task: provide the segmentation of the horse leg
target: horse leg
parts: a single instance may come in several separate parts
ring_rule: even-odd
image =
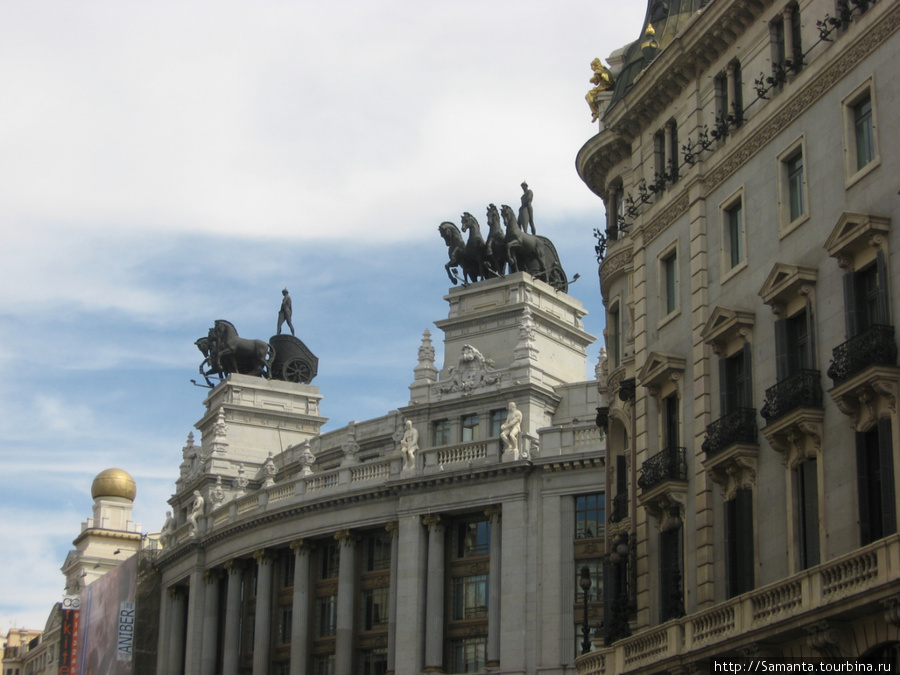
[[[451,282],[455,285],[457,284],[457,278],[451,273],[450,268],[456,266],[455,261],[452,260],[445,265],[445,269]]]

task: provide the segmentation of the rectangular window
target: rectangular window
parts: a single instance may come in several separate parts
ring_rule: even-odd
[[[335,671],[335,658],[334,654],[320,654],[313,657],[313,671],[314,675],[334,675]]]
[[[461,442],[470,442],[479,440],[479,416],[476,414],[472,414],[461,417]]]
[[[875,159],[875,147],[874,124],[872,110],[872,100],[870,94],[853,105],[852,109],[856,151],[856,170],[862,169]]]
[[[890,419],[879,419],[876,425],[867,431],[856,433],[859,504],[859,517],[861,533],[861,545],[866,545],[896,532],[896,509],[893,473],[892,425]]]
[[[336,604],[337,596],[333,595],[318,597],[316,600],[316,616],[317,620],[316,631],[316,637],[330,637],[335,635],[336,625]]]
[[[662,411],[663,419],[663,442],[665,448],[676,448],[680,446],[679,411],[679,404],[676,392],[662,399],[663,407]]]
[[[612,361],[612,368],[618,368],[621,364],[621,344],[620,317],[619,306],[617,305],[609,311],[608,317],[609,324],[607,333],[609,342],[609,356]]]
[[[483,670],[486,662],[486,653],[487,637],[473,637],[450,641],[450,673],[463,673],[478,672]]]
[[[602,536],[605,531],[605,493],[593,493],[595,494],[580,495],[575,498],[575,539],[591,538]]]
[[[386,629],[389,617],[388,612],[389,588],[383,586],[382,588],[366,589],[360,592],[360,630],[369,631]]]
[[[279,609],[279,617],[278,632],[279,644],[288,644],[291,642],[292,622],[292,606],[281,606]]]
[[[490,432],[490,437],[499,437],[502,425],[506,420],[508,411],[505,408],[503,409],[491,411],[490,416],[491,421]]]
[[[660,583],[659,587],[660,599],[660,623],[684,616],[685,612],[683,598],[682,530],[681,526],[661,531],[659,535],[659,563]]]
[[[729,268],[733,268],[745,260],[744,242],[744,224],[742,204],[742,199],[725,209],[725,235]]]
[[[874,325],[890,325],[886,267],[884,254],[879,251],[874,261],[858,270],[849,272],[844,275],[844,294],[847,339],[862,334]]]
[[[379,531],[366,534],[363,543],[363,559],[364,567],[363,571],[368,572],[389,569],[391,564],[391,555],[392,543],[391,534],[386,531]]]
[[[584,595],[580,585],[580,580],[583,568],[587,567],[591,581],[591,585],[588,590],[588,602],[597,602],[603,599],[603,558],[575,559],[575,577],[576,581],[575,596],[575,603],[584,603]]]
[[[456,529],[456,552],[458,558],[462,558],[488,555],[490,551],[490,539],[491,533],[490,522],[486,520],[477,520],[475,521],[462,521],[458,523]]]
[[[460,620],[487,617],[489,590],[488,575],[483,574],[471,576],[452,578],[452,620]]]
[[[654,152],[654,169],[655,173],[654,178],[663,176],[666,172],[666,158],[665,135],[663,129],[654,134],[653,138]]]
[[[337,542],[332,540],[324,540],[320,542],[320,561],[319,578],[321,580],[334,578],[338,576],[339,562],[339,548]]]
[[[805,182],[804,175],[803,157],[802,154],[798,154],[785,162],[785,170],[787,179],[789,212],[790,223],[796,220],[806,213],[805,192],[804,186]]]
[[[799,527],[800,551],[800,567],[804,569],[817,565],[820,561],[818,503],[817,460],[813,458],[800,463],[794,473],[798,508],[797,518]]]
[[[450,433],[450,420],[441,420],[433,423],[432,432],[433,430],[432,442],[433,446],[441,446],[451,444]]]
[[[753,589],[754,585],[753,515],[752,489],[737,489],[735,498],[725,502],[725,512],[726,526],[725,530],[726,558],[726,597],[731,598]]]
[[[663,295],[665,314],[670,314],[678,308],[677,262],[677,254],[673,250],[672,253],[662,260],[662,271]]]
[[[722,416],[741,408],[752,408],[752,390],[750,372],[750,359],[749,344],[745,344],[743,348],[731,356],[720,360],[720,400]]]
[[[387,672],[387,650],[383,648],[378,648],[374,649],[360,650],[359,667],[359,673],[362,675],[385,675]]]
[[[294,586],[294,578],[295,568],[293,555],[286,555],[281,560],[281,588],[288,588]]]

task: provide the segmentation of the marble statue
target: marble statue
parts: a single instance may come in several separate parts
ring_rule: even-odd
[[[500,426],[500,436],[503,443],[503,453],[509,452],[513,453],[513,459],[519,459],[519,438],[523,416],[522,412],[518,410],[515,402],[510,402],[508,405],[507,420]]]
[[[160,534],[159,540],[163,547],[164,548],[170,548],[174,546],[175,542],[175,536],[176,524],[171,511],[166,511],[166,519]]]
[[[277,473],[277,468],[274,461],[273,454],[270,450],[268,456],[264,461],[263,468],[265,475],[264,487],[269,487],[274,484],[274,480]]]
[[[405,430],[400,441],[400,450],[404,458],[404,464],[403,469],[415,469],[415,458],[418,451],[418,439],[419,435],[417,429],[414,428],[410,420],[405,420]]]
[[[189,538],[195,538],[199,533],[198,518],[202,517],[204,514],[205,501],[201,494],[198,490],[194,490],[194,499],[192,507],[188,515],[187,520],[190,527]]]
[[[277,335],[281,334],[282,325],[286,322],[291,332],[291,335],[295,335],[295,331],[291,321],[292,313],[292,301],[288,291],[285,287],[282,292],[283,296],[281,307],[278,314]]]

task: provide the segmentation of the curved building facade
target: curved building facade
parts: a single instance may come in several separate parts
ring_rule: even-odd
[[[445,364],[439,370],[429,332],[425,332],[413,372],[409,405],[383,416],[323,434],[318,387],[233,374],[210,391],[198,426],[202,441],[188,440],[158,563],[163,589],[157,673],[350,674],[446,672],[572,673],[585,604],[578,582],[579,570],[588,568],[594,590],[586,603],[591,631],[600,624],[605,513],[604,442],[594,420],[600,404],[597,381],[585,381],[587,346],[594,340],[583,329],[584,308],[576,299],[520,272],[449,291],[449,316],[435,323],[444,334]]]

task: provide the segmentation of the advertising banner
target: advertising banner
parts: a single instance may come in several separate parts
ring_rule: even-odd
[[[135,593],[138,556],[133,556],[90,585],[83,593],[80,617],[78,669],[68,675],[131,675],[134,654],[135,618]]]

